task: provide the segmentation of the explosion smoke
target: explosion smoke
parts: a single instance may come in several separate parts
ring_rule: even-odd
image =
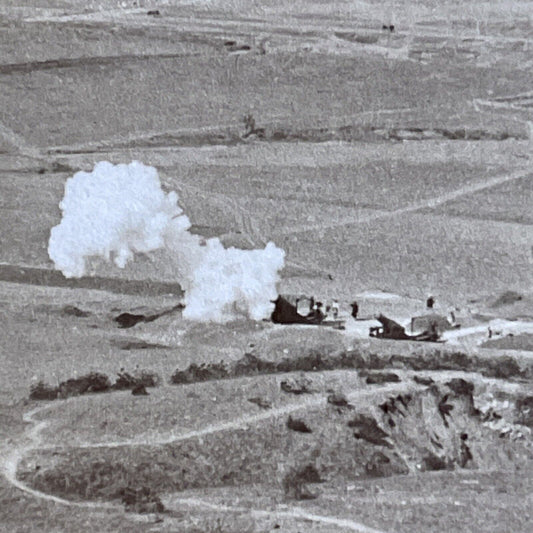
[[[273,308],[271,301],[277,297],[278,272],[283,266],[285,252],[270,242],[265,248],[255,250],[225,249],[219,239],[213,238],[204,242],[202,238],[189,232],[190,222],[177,203],[179,198],[175,192],[163,193],[156,169],[135,161],[128,165],[105,162],[97,163],[92,172],[78,172],[66,182],[64,198],[59,205],[63,213],[62,222],[51,230],[48,252],[57,269],[61,270],[66,277],[82,277],[86,272],[86,259],[96,256],[111,260],[121,269],[138,253],[146,253],[164,248],[171,258],[177,280],[185,291],[185,304],[184,317],[195,320],[224,322],[241,315],[257,320],[267,317]]]

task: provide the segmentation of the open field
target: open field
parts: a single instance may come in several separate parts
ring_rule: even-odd
[[[4,0],[0,8],[0,275],[0,531],[180,531],[196,533],[336,532],[531,532],[533,521],[531,385],[533,368],[533,168],[531,161],[533,126],[533,3],[529,1],[317,1],[41,0]],[[182,296],[168,251],[142,255],[122,269],[95,259],[86,278],[66,280],[54,268],[47,251],[50,229],[59,223],[65,181],[79,169],[89,171],[101,160],[124,164],[136,159],[157,168],[164,191],[175,191],[196,235],[220,237],[224,245],[252,249],[272,241],[287,252],[278,291],[339,299],[345,330],[238,320],[227,324],[194,323],[173,308]],[[154,371],[162,382],[141,397],[124,390],[39,402],[27,397],[38,380],[53,385],[97,371],[114,380],[119,372]],[[424,313],[427,294],[437,297],[437,312],[445,314],[453,307],[462,328],[446,332],[444,345],[368,339],[375,314],[382,312],[403,324]],[[162,317],[120,329],[114,319],[122,312]],[[360,305],[359,321],[348,317],[348,304],[356,298]],[[254,117],[256,130],[247,134],[243,116]]]

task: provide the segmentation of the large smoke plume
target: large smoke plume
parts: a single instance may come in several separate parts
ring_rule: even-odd
[[[171,258],[177,280],[185,291],[185,318],[197,320],[223,322],[241,315],[257,320],[267,317],[273,308],[271,301],[276,298],[278,274],[284,263],[284,251],[270,242],[262,249],[253,250],[225,249],[218,238],[206,240],[189,232],[190,221],[178,205],[178,195],[174,192],[164,193],[156,169],[137,162],[116,165],[106,162],[99,162],[91,173],[78,172],[66,182],[64,197],[60,204],[63,216],[60,224],[52,229],[48,249],[49,256],[66,277],[80,277],[86,273],[87,259],[91,257],[103,257],[122,269],[137,253],[146,253],[164,248]]]

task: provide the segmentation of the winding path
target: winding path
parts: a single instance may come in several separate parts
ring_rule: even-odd
[[[59,405],[55,403],[49,403],[29,411],[23,415],[23,421],[32,425],[20,438],[20,444],[12,447],[10,452],[0,459],[0,472],[12,486],[35,498],[67,506],[90,509],[98,509],[123,510],[122,506],[110,503],[85,501],[79,502],[69,500],[34,489],[16,477],[19,462],[32,450],[58,449],[62,447],[42,445],[41,432],[50,425],[48,420],[37,420],[35,417]],[[323,405],[325,400],[324,395],[317,397],[311,397],[297,403],[281,407],[257,414],[233,419],[222,423],[209,425],[204,428],[177,435],[168,435],[153,439],[112,441],[99,443],[87,443],[76,446],[78,448],[113,448],[144,445],[162,445],[191,439],[223,431],[244,428],[250,424],[275,417],[285,415],[299,410]],[[229,506],[210,503],[200,499],[190,498],[179,498],[172,500],[177,504],[204,508],[224,512],[249,513],[256,518],[274,516],[310,521],[362,533],[384,533],[353,520],[310,513],[298,507],[280,510],[268,510]],[[381,393],[398,393],[418,387],[404,384],[389,384],[367,390],[357,391],[347,396],[351,401],[358,400]],[[66,405],[68,399],[62,405]]]

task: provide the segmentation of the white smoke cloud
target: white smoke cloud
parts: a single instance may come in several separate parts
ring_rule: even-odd
[[[80,277],[86,273],[87,260],[91,257],[103,257],[122,269],[137,253],[146,253],[164,248],[171,258],[177,280],[185,291],[185,305],[184,316],[193,320],[223,322],[238,316],[247,316],[255,320],[267,317],[273,308],[271,301],[277,297],[278,272],[283,266],[285,252],[269,242],[264,249],[250,250],[226,249],[217,238],[206,240],[189,232],[190,222],[177,203],[179,198],[175,192],[164,193],[156,169],[135,161],[128,165],[103,162],[97,163],[92,172],[78,172],[66,182],[64,197],[60,204],[63,216],[60,224],[51,230],[48,252],[57,269],[61,270],[66,277]]]

